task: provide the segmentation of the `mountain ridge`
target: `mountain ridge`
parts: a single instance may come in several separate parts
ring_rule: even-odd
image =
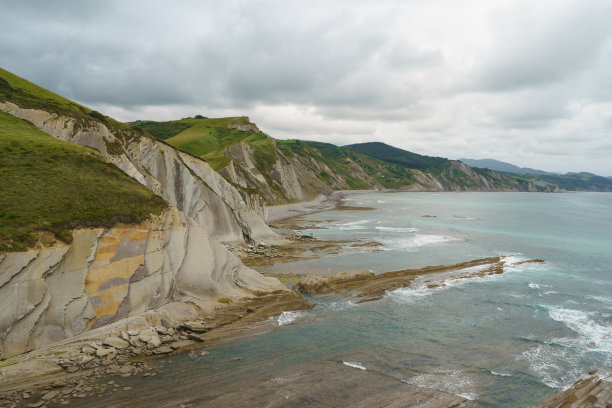
[[[560,189],[568,191],[595,191],[608,192],[612,191],[612,177],[605,177],[587,172],[569,172],[562,174],[549,172],[527,168],[522,168],[509,163],[491,159],[471,160],[473,159],[460,159],[461,161],[473,166],[483,168],[490,168],[515,179],[520,180],[528,181],[536,184],[557,185]]]

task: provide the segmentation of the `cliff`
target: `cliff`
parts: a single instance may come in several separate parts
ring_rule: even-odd
[[[424,156],[376,142],[341,147],[326,143],[295,140],[276,140],[264,134],[245,117],[211,119],[202,117],[166,122],[136,121],[132,125],[150,132],[155,137],[205,160],[227,180],[252,200],[264,202],[268,205],[289,203],[311,199],[322,193],[327,194],[335,190],[397,189],[409,191],[554,191],[556,186],[551,184],[544,185],[503,175],[490,170],[473,168],[458,161],[451,161],[444,158]]]
[[[157,210],[138,224],[121,224],[116,221],[126,218],[119,208],[99,227],[100,221],[86,219],[90,214],[78,215],[84,219],[73,220],[75,226],[94,225],[94,228],[76,228],[67,236],[59,235],[38,244],[35,249],[0,253],[0,357],[4,358],[48,345],[129,317],[155,312],[170,322],[176,323],[211,313],[222,298],[237,299],[251,298],[270,293],[290,293],[277,279],[265,278],[255,271],[246,267],[224,247],[221,243],[284,243],[262,220],[263,203],[238,190],[203,161],[149,137],[145,134],[56,95],[9,73],[0,70],[6,85],[0,92],[1,125],[17,121],[24,127],[32,125],[44,132],[33,144],[30,154],[48,138],[65,151],[72,143],[99,151],[99,155],[82,148],[79,154],[103,167],[113,167],[102,161],[108,161],[170,204],[163,210]],[[23,151],[21,173],[30,175],[35,166],[20,141],[18,134],[14,145],[8,145],[5,153],[14,158]],[[84,184],[82,195],[89,200],[97,200],[96,194],[103,186]],[[35,191],[49,182],[45,178],[31,178],[29,188]],[[70,189],[57,191],[58,200],[70,207]],[[43,158],[54,168],[66,158],[60,155]],[[70,177],[82,177],[79,172],[67,176],[67,184],[71,184]],[[42,230],[49,230],[48,220],[42,220]],[[154,208],[161,208],[154,199]],[[40,196],[42,204],[48,197]],[[121,173],[126,180],[138,185]]]
[[[243,195],[210,167],[207,163],[159,142],[143,136],[135,131],[127,130],[118,135],[111,132],[105,124],[95,120],[84,123],[76,118],[38,109],[24,109],[11,102],[0,102],[0,110],[14,116],[28,121],[55,138],[96,149],[126,173],[179,209],[195,221],[214,238],[222,242],[276,242],[281,239],[263,222],[260,216],[264,212],[261,204],[247,195]]]
[[[238,259],[212,238],[194,221],[175,208],[170,208],[161,215],[139,225],[121,225],[108,229],[81,229],[73,231],[73,243],[24,252],[3,253],[0,257],[0,351],[2,358],[35,349],[107,324],[154,309],[171,321],[176,321],[189,309],[188,317],[212,312],[220,297],[243,298],[263,293],[288,290],[278,280],[264,277],[243,265]]]

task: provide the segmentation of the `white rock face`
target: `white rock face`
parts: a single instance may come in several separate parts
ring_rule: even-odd
[[[203,313],[211,310],[214,299],[227,296],[237,298],[252,296],[254,292],[269,292],[287,290],[277,279],[265,277],[245,266],[192,220],[172,206],[160,216],[140,225],[107,229],[86,229],[73,231],[73,243],[69,246],[0,255],[0,357],[4,358],[38,348],[110,323],[153,310],[180,310],[180,305],[198,309]]]
[[[26,119],[42,130],[56,138],[97,149],[126,173],[159,195],[183,212],[214,238],[225,243],[257,242],[276,243],[284,242],[262,220],[263,208],[260,203],[251,203],[249,197],[242,197],[238,191],[205,162],[157,141],[142,137],[136,137],[130,142],[122,142],[126,152],[117,157],[108,152],[107,144],[119,141],[104,124],[94,121],[86,125],[77,126],[77,121],[73,118],[33,109],[23,109],[10,102],[0,102],[0,110],[22,119]]]
[[[121,142],[125,152],[118,156],[110,153],[107,147],[119,140],[101,123],[94,121],[86,125],[78,124],[75,119],[39,110],[22,109],[11,103],[0,103],[0,110],[29,121],[42,130],[59,139],[95,148],[128,174],[172,204],[164,213],[142,224],[108,229],[83,229],[73,231],[73,242],[69,245],[24,252],[0,254],[0,359],[32,350],[120,321],[146,318],[154,314],[176,322],[212,311],[219,297],[241,298],[264,293],[288,290],[277,279],[267,278],[246,267],[219,242],[253,242],[282,243],[282,239],[273,233],[258,214],[263,214],[263,204],[252,203],[204,162],[164,144],[144,137],[133,137],[130,142]],[[116,337],[113,347],[122,346],[124,341]]]

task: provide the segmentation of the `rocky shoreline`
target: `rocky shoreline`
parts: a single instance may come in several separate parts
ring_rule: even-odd
[[[162,319],[155,322],[119,328],[115,325],[93,331],[73,339],[0,362],[0,408],[34,407],[48,407],[72,404],[76,399],[85,402],[88,397],[108,395],[121,391],[130,391],[130,387],[123,387],[116,381],[101,378],[155,377],[158,373],[148,364],[149,360],[186,352],[206,354],[210,346],[226,341],[272,330],[278,326],[275,321],[265,320],[289,310],[307,309],[314,306],[298,293],[286,291],[281,293],[263,294],[244,300],[230,300],[217,306],[211,315],[173,325]],[[454,264],[396,271],[376,275],[369,271],[345,272],[327,277],[287,275],[283,281],[292,281],[293,289],[306,294],[343,293],[359,299],[357,303],[380,300],[386,291],[410,286],[418,280],[419,285],[432,289],[443,286],[450,281],[504,273],[505,257],[491,257]],[[290,231],[283,231],[289,243],[284,246],[261,243],[257,245],[227,246],[229,250],[240,257],[246,266],[259,266],[308,259],[303,254],[307,251],[322,255],[332,253],[340,248],[336,243],[318,241],[309,236]],[[541,404],[536,408],[593,407],[610,407],[611,381],[592,374],[588,379],[580,379],[569,389]],[[415,389],[410,392],[410,397],[396,396],[391,403],[400,406],[422,406],[423,397],[429,406],[442,408],[474,406],[471,402],[459,397],[444,394],[425,396],[428,391]],[[363,247],[376,251],[380,244],[376,242],[356,242],[350,247]],[[523,262],[543,262],[539,258]],[[338,199],[334,205],[341,205]]]
[[[370,271],[364,270],[353,273],[343,272],[326,277],[316,275],[303,278],[293,284],[293,288],[302,293],[309,294],[334,294],[350,293],[346,296],[360,298],[357,303],[373,301],[382,299],[387,291],[408,287],[418,278],[427,277],[419,284],[429,289],[433,289],[445,286],[446,282],[479,277],[503,273],[507,257],[492,257],[490,258],[483,258],[451,265],[433,266],[382,273],[377,275]],[[533,259],[513,264],[530,263],[543,263],[542,259]]]
[[[555,394],[533,408],[612,408],[612,368],[609,368],[607,372],[600,372],[597,370],[593,370],[586,375],[573,382],[569,387]]]
[[[74,398],[84,398],[103,392],[111,392],[116,389],[98,381],[103,375],[116,375],[122,378],[138,375],[145,377],[156,375],[147,364],[148,359],[167,356],[205,346],[272,329],[277,325],[265,324],[265,320],[286,310],[308,309],[314,306],[301,296],[292,291],[273,294],[265,294],[242,301],[230,302],[224,307],[218,308],[215,313],[200,319],[187,321],[173,327],[162,319],[159,324],[127,326],[122,330],[113,328],[91,332],[84,338],[78,338],[6,360],[0,363],[0,407],[45,407],[52,404],[67,405]]]

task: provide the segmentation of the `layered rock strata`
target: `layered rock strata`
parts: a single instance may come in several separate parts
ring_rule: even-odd
[[[265,277],[247,267],[202,229],[199,224],[173,207],[160,216],[140,225],[117,226],[110,229],[90,229],[74,230],[72,244],[16,253],[0,254],[0,358],[32,350],[110,323],[162,307],[169,320],[174,320],[171,315],[187,308],[198,311],[189,315],[211,313],[220,298],[242,298],[260,294],[288,290],[277,279]]]
[[[10,102],[0,102],[0,110],[19,118],[29,121],[43,131],[58,139],[93,148],[97,150],[126,173],[182,211],[215,239],[228,243],[251,242],[281,243],[282,239],[272,232],[262,219],[263,211],[262,203],[237,190],[205,162],[157,141],[150,139],[130,130],[121,130],[121,135],[113,134],[104,123],[92,120],[86,123],[70,117],[35,109],[24,109]]]

